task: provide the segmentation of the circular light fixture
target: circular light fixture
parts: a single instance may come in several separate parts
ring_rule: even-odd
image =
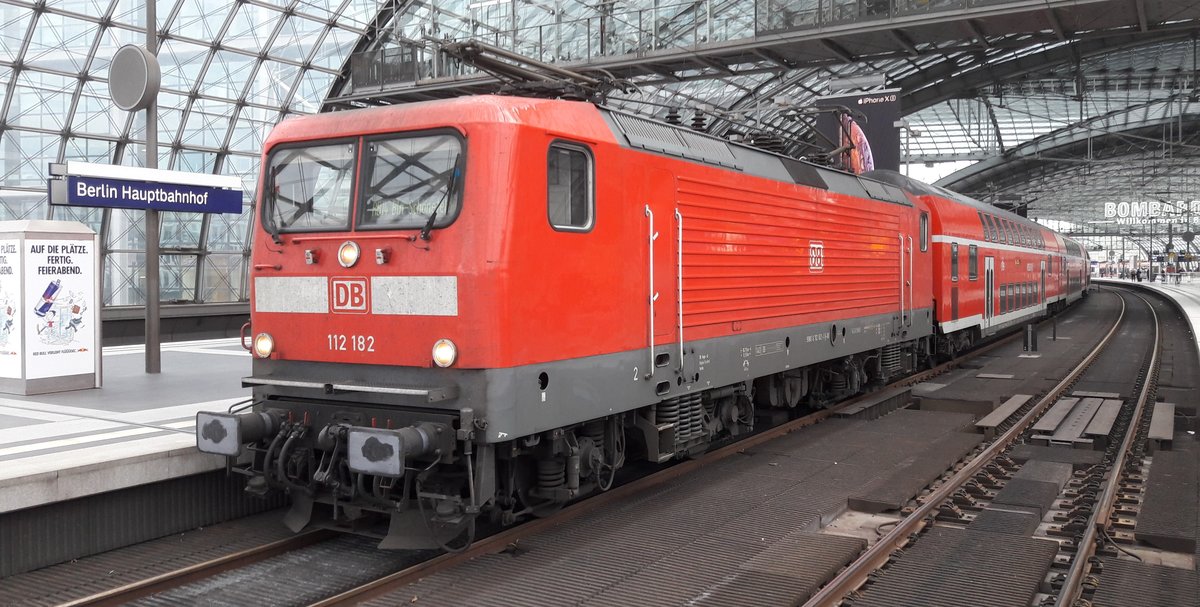
[[[255,336],[253,343],[253,350],[256,356],[260,358],[268,358],[274,350],[274,341],[272,336],[266,333],[260,333]]]
[[[450,366],[455,362],[457,355],[457,349],[454,343],[448,339],[440,339],[434,345],[432,353],[434,362],[440,367],[446,368]]]
[[[356,242],[350,241],[346,241],[338,248],[338,259],[339,263],[342,267],[349,268],[356,264],[360,255],[360,249]]]

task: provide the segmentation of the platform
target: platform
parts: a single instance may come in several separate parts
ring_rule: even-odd
[[[225,465],[224,457],[201,454],[194,448],[194,414],[201,410],[220,410],[249,397],[249,390],[241,388],[240,379],[249,374],[251,357],[234,339],[165,343],[162,348],[162,374],[144,374],[144,349],[142,345],[108,347],[103,350],[104,388],[31,396],[0,395],[0,513],[8,512],[217,469]]]
[[[1191,328],[1190,335],[1185,337],[1200,351],[1200,280],[1200,276],[1193,277],[1189,275],[1179,284],[1146,281],[1140,282],[1118,279],[1094,279],[1093,284],[1141,288],[1161,294],[1173,301],[1182,311]],[[1191,387],[1190,376],[1197,370],[1187,368],[1186,364],[1177,370],[1173,356],[1168,355],[1163,360],[1158,383],[1158,400],[1176,403],[1176,412],[1182,416],[1195,417],[1200,407],[1200,401]],[[1165,349],[1170,350],[1170,341],[1176,339],[1184,339],[1184,336],[1167,336],[1168,343]],[[1176,423],[1176,430],[1196,430]],[[1180,378],[1175,377],[1178,372]]]
[[[1092,283],[1098,285],[1106,285],[1145,288],[1163,294],[1176,303],[1182,310],[1192,329],[1192,336],[1197,335],[1197,329],[1200,325],[1200,276],[1194,277],[1189,277],[1179,284],[1170,283],[1142,281],[1140,282],[1131,280],[1106,278],[1106,279],[1093,278]]]

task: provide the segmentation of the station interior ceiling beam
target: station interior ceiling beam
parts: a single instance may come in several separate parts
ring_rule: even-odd
[[[457,0],[439,3],[438,11],[414,0],[390,0],[391,18],[375,21],[382,35],[360,42],[356,60],[406,43],[419,48],[429,36],[452,39],[477,37],[520,53],[574,70],[601,72],[636,83],[638,94],[613,94],[607,102],[623,109],[662,116],[672,107],[684,114],[705,113],[704,128],[715,136],[748,129],[779,133],[797,154],[812,142],[809,121],[792,111],[829,92],[829,81],[867,75],[884,75],[886,87],[901,89],[902,112],[919,137],[910,134],[908,158],[921,162],[980,161],[940,182],[988,201],[1017,200],[1043,217],[1078,222],[1095,213],[1094,200],[1168,190],[1200,196],[1200,176],[1189,130],[1196,130],[1197,38],[1200,33],[1200,3],[1175,0],[1071,0],[975,2],[955,0],[920,10],[901,0],[849,4],[716,0],[675,4],[637,1],[628,4],[556,2],[545,10],[513,1],[480,4]],[[489,92],[495,84],[488,77],[458,66],[435,63],[426,56],[430,71],[401,82],[367,81],[353,56],[326,100],[326,110]]]

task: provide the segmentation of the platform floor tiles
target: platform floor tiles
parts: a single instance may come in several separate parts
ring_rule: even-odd
[[[969,428],[972,416],[952,413],[900,410],[873,421],[830,419],[662,485],[617,507],[592,513],[521,541],[513,551],[479,557],[460,567],[435,574],[371,604],[386,605],[410,602],[426,606],[539,605],[664,605],[790,605],[803,600],[866,547],[864,539],[821,533],[822,527],[846,510],[849,495],[921,458],[931,445]]]
[[[202,454],[195,450],[194,421],[197,410],[222,410],[249,397],[249,391],[241,387],[239,379],[250,372],[251,356],[237,344],[236,338],[163,344],[161,374],[144,374],[143,346],[124,346],[103,348],[104,384],[103,388],[32,396],[6,395],[0,398],[0,512],[7,512],[221,468],[225,458]]]

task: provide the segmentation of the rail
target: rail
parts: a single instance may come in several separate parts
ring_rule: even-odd
[[[565,508],[553,516],[528,522],[475,542],[465,552],[445,554],[315,603],[321,607],[352,604],[384,594],[423,577],[481,555],[497,551],[517,540],[633,497],[652,488],[824,419],[871,396],[865,395],[767,430],[693,459],[688,460]],[[145,579],[63,604],[67,607],[90,607],[126,604],[137,599],[260,562],[269,558],[333,538],[338,534],[324,529],[302,534]],[[958,366],[964,359],[958,359],[892,383],[889,387],[909,386],[927,380]],[[971,355],[982,355],[1017,338],[1020,334],[1013,334],[976,348]]]
[[[335,537],[337,533],[327,530],[316,530],[237,552],[85,597],[61,604],[57,607],[103,607],[125,605],[131,601],[231,570],[243,567]]]
[[[1112,465],[1112,471],[1097,504],[1092,513],[1091,519],[1078,543],[1076,553],[1057,600],[1056,607],[1072,607],[1083,592],[1084,577],[1091,566],[1090,558],[1095,552],[1099,535],[1106,530],[1109,524],[1121,475],[1125,467],[1127,456],[1133,447],[1137,436],[1137,426],[1146,408],[1146,404],[1154,389],[1158,365],[1160,342],[1160,328],[1157,314],[1146,298],[1138,294],[1133,294],[1147,304],[1154,319],[1155,332],[1151,358],[1148,366],[1149,370],[1143,383],[1130,424],[1117,456]]]
[[[817,422],[872,396],[878,392],[858,397],[767,430],[695,458],[690,459],[567,507],[552,516],[531,521],[489,537],[478,540],[463,552],[445,554],[316,603],[309,607],[337,607],[353,605],[382,596],[427,576],[483,555],[498,552],[516,541],[645,492],[652,488]],[[918,384],[956,367],[964,360],[958,359],[892,383],[883,389]],[[1021,336],[1018,332],[978,348],[972,352],[972,356],[982,355]]]
[[[1126,307],[1122,298],[1121,311],[1113,326],[1101,341],[1075,369],[1065,377],[1008,430],[928,496],[926,500],[908,516],[893,527],[891,531],[863,553],[856,561],[845,568],[807,601],[804,607],[833,607],[865,582],[870,574],[884,565],[895,551],[907,541],[910,535],[923,528],[926,518],[997,456],[1024,432],[1042,412],[1058,399],[1059,395],[1068,389],[1113,339],[1124,318]]]

